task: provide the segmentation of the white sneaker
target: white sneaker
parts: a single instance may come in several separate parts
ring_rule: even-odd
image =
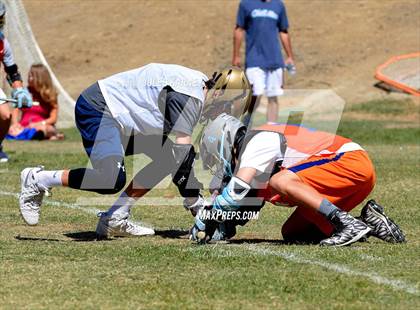
[[[154,235],[155,231],[151,228],[143,227],[128,220],[130,214],[128,213],[123,214],[115,212],[109,216],[107,212],[98,213],[99,220],[97,225],[96,232],[98,238],[106,238],[112,236],[139,236]]]
[[[41,167],[31,168],[25,168],[21,173],[21,192],[19,198],[20,213],[25,221],[28,225],[37,225],[39,220],[40,209],[44,195],[49,195],[49,189],[38,182],[37,177],[34,175],[45,168]]]

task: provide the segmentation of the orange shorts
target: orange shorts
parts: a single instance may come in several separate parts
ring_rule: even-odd
[[[327,156],[313,156],[287,169],[298,175],[301,180],[315,189],[323,196],[339,208],[346,211],[350,211],[363,201],[370,193],[374,187],[376,178],[373,165],[366,152],[362,150],[358,150]],[[302,226],[305,223],[315,224],[325,235],[332,235],[333,227],[322,215],[315,211],[299,206],[289,219],[294,221],[296,225]],[[288,203],[288,199],[279,195],[275,195],[265,200],[275,203]]]

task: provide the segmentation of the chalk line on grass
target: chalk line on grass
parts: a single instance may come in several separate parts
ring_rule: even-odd
[[[276,256],[295,263],[313,265],[317,266],[342,274],[355,277],[365,278],[372,282],[382,285],[386,285],[396,290],[404,291],[404,292],[415,295],[419,295],[419,292],[416,286],[408,284],[401,280],[387,278],[374,273],[352,269],[348,266],[336,264],[320,260],[304,258],[295,253],[275,251],[270,249],[258,247],[254,245],[249,245],[243,248],[259,255],[269,255]],[[86,208],[73,204],[46,199],[45,203],[52,206],[69,208],[82,211],[91,214],[97,214],[100,210],[93,208]],[[19,196],[17,193],[0,191],[0,195],[18,198]]]
[[[100,210],[95,208],[90,208],[82,207],[78,205],[64,202],[60,202],[49,199],[44,199],[43,203],[53,206],[58,207],[63,207],[71,209],[80,210],[86,213],[92,214],[96,214],[101,211]],[[0,195],[8,196],[12,197],[19,198],[19,194],[11,192],[0,191]]]
[[[100,212],[104,211],[94,208],[83,207],[76,204],[69,203],[56,201],[49,199],[44,199],[43,202],[44,204],[56,207],[63,207],[75,210],[79,210],[86,213],[96,215]],[[11,197],[15,197],[17,199],[19,198],[19,194],[11,192],[1,191],[0,189],[0,196],[2,195]],[[133,221],[131,222],[135,223],[144,227],[153,228],[151,224],[145,222],[139,221]]]
[[[415,295],[419,295],[419,292],[416,286],[397,279],[389,279],[379,275],[378,274],[365,271],[359,271],[351,268],[347,266],[314,259],[308,259],[301,256],[295,253],[275,251],[270,249],[258,247],[254,245],[250,245],[245,248],[254,253],[261,255],[270,255],[277,256],[289,261],[301,264],[305,264],[318,266],[338,273],[347,275],[349,276],[365,278],[372,282],[382,285],[386,285],[396,290],[404,291],[404,292]]]

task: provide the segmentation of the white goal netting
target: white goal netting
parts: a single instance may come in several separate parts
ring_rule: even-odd
[[[32,31],[25,9],[21,0],[4,0],[7,9],[6,18],[6,29],[5,34],[7,39],[10,43],[14,54],[15,61],[18,66],[26,85],[27,74],[30,67],[33,63],[43,63],[49,70],[58,93],[59,111],[59,117],[57,125],[60,128],[68,128],[74,126],[74,101],[62,86],[52,71],[39,46]],[[3,80],[2,89],[8,90],[8,84],[5,80],[3,71]]]
[[[420,96],[420,53],[414,53],[410,54],[398,56],[393,57],[385,63],[378,67],[375,76],[378,80],[382,81],[394,87],[417,96]]]
[[[420,90],[420,57],[413,57],[411,58],[403,59],[397,62],[391,64],[382,70],[382,73],[387,76],[392,77],[397,81],[403,84],[405,84],[414,89]]]

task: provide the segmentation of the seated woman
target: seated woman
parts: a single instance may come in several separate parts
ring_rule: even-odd
[[[49,140],[62,139],[63,135],[58,133],[55,127],[57,120],[58,112],[57,93],[53,85],[50,73],[46,67],[42,64],[33,64],[28,74],[28,89],[32,96],[34,102],[40,103],[30,108],[16,109],[12,112],[12,122],[7,139],[18,140],[51,139]]]

